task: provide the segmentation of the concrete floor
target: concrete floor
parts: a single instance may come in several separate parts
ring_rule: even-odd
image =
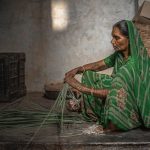
[[[58,125],[54,124],[50,125],[46,127],[41,126],[33,127],[24,127],[9,129],[0,129],[0,150],[102,150],[110,149],[117,150],[133,150],[137,149],[144,150],[150,150],[150,134],[149,130],[138,129],[127,132],[113,132],[105,134],[94,135],[84,134],[82,132],[84,128],[89,125],[85,123],[83,124],[69,124],[64,126],[64,133],[61,133]],[[54,100],[50,100],[43,97],[43,93],[29,93],[25,96],[11,103],[0,103],[0,111],[7,110],[12,110],[16,109],[23,110],[34,110],[38,111],[45,110],[49,110],[54,102]]]

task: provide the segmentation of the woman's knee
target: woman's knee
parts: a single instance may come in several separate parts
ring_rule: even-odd
[[[94,73],[95,75],[95,72],[90,70],[88,70],[84,72],[82,76],[82,81],[85,81],[86,79],[86,81],[90,79],[90,81],[93,76]]]
[[[94,73],[95,74],[97,72],[90,70],[85,71],[83,74],[83,78],[85,75],[86,78],[92,75],[92,77]]]

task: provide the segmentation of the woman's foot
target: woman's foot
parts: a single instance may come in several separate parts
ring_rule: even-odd
[[[79,100],[74,99],[70,99],[67,103],[67,105],[66,106],[69,111],[78,112],[80,112],[81,108],[81,101]]]
[[[80,99],[82,95],[83,94],[79,91],[73,88],[72,89],[72,90],[74,94],[74,96],[77,98],[75,99]]]

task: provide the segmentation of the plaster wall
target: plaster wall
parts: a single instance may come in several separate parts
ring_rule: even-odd
[[[113,24],[118,21],[122,19],[131,19],[134,15],[134,0],[65,0],[68,6],[68,25],[66,29],[60,32],[54,31],[52,29],[52,25],[51,0],[0,0],[0,52],[24,52],[26,55],[26,83],[28,91],[42,91],[45,83],[58,82],[62,82],[65,72],[75,67],[88,63],[99,60],[114,52],[110,43],[111,39],[111,29]],[[111,73],[108,69],[107,73]]]

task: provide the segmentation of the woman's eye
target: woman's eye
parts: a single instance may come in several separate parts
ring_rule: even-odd
[[[117,36],[115,36],[115,39],[117,40],[121,39]]]

